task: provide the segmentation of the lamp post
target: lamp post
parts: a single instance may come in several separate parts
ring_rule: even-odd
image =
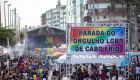
[[[17,23],[16,26],[16,33],[17,43],[18,41],[18,26],[19,28],[18,23],[18,14],[16,14]]]
[[[16,30],[16,8],[14,9],[15,13],[13,14],[15,14],[15,18],[14,27]],[[16,44],[17,42],[17,29],[16,31]]]
[[[16,22],[17,21],[16,27],[18,30],[18,14],[16,14],[16,20],[17,18]]]
[[[4,1],[4,11],[5,23],[5,29],[6,27],[6,14],[5,7],[5,3],[9,2],[8,1]]]
[[[8,7],[8,30],[9,28],[9,6],[11,6],[11,4],[9,4]]]
[[[21,20],[19,16],[19,32],[20,30],[20,20]]]
[[[10,10],[10,30],[11,28],[11,14],[12,10]]]
[[[20,20],[21,20],[19,16],[19,43],[20,41]]]
[[[14,11],[16,10],[12,10],[12,29],[15,27],[13,27],[14,25],[13,22],[14,24],[13,19],[13,11]]]

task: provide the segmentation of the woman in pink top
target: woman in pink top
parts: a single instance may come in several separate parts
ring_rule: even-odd
[[[106,75],[104,71],[102,71],[101,78],[103,80],[105,80]]]

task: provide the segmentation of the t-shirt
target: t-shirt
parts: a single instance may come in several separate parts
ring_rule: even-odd
[[[46,62],[46,63],[45,65],[48,69],[50,65],[49,62]]]
[[[39,80],[39,78],[34,79],[37,80]]]
[[[101,66],[103,65],[99,66],[99,71],[100,69],[99,74],[103,73],[102,72],[103,66]]]
[[[56,76],[56,71],[53,71],[53,76]]]
[[[69,80],[68,77],[63,77],[62,80]]]
[[[84,71],[84,69],[82,67],[81,70],[82,74]]]
[[[46,74],[44,70],[43,73],[43,78],[46,78]]]
[[[33,75],[33,79],[36,79],[36,75]]]
[[[36,64],[34,64],[32,65],[34,70],[36,69]]]
[[[89,71],[91,69],[91,65],[89,65],[88,68]]]
[[[24,68],[24,63],[21,63],[21,68]]]
[[[10,61],[7,61],[7,66],[9,66]]]
[[[31,71],[31,75],[34,75],[34,71]]]
[[[42,72],[43,74],[43,69],[39,69],[40,73],[40,76],[44,76],[43,75]]]
[[[26,79],[27,77],[27,73],[23,73],[23,74],[25,77]]]

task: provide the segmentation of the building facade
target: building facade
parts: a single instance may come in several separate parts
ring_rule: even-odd
[[[117,2],[112,2],[112,6],[110,0],[84,0],[84,5],[83,3],[84,9],[84,21],[85,23],[89,23],[93,22],[94,19],[96,23],[108,23],[113,22],[115,23],[122,22],[122,18],[123,20],[123,22],[127,22],[128,17],[130,13],[128,9],[128,6],[130,5],[124,4],[123,6],[123,10],[122,8],[122,4],[116,3]],[[95,15],[94,17],[92,16]],[[123,16],[122,14],[123,12]]]
[[[43,13],[41,16],[41,25],[45,25],[47,21],[46,20],[46,13]]]
[[[67,23],[73,23],[71,22],[75,23],[74,22],[76,23],[77,22],[76,11],[76,0],[67,0],[67,7],[66,5],[67,9],[67,12],[66,10],[67,14]]]
[[[84,23],[84,9],[83,4],[84,0],[76,0],[76,13],[77,23]]]
[[[48,10],[47,12],[46,10],[47,19],[46,20],[47,24],[49,24],[53,26],[65,29],[66,21],[66,6],[64,5],[65,6],[61,5],[61,4],[60,0],[58,0],[57,3],[56,8]]]

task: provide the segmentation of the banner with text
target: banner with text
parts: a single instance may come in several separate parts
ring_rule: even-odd
[[[125,27],[71,27],[71,54],[74,55],[125,55]]]
[[[47,51],[48,55],[52,55],[53,53],[58,52],[65,53],[66,52],[66,48],[48,48]]]

